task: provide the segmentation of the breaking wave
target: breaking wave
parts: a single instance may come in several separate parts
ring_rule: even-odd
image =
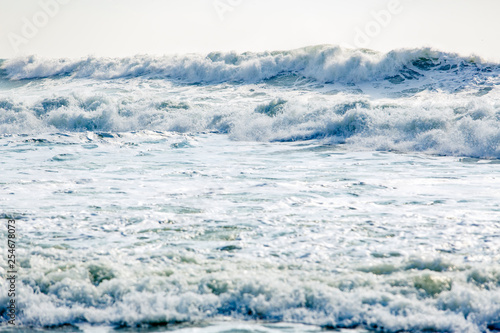
[[[161,57],[140,56],[120,59],[90,58],[79,60],[60,59],[45,60],[34,57],[12,59],[1,62],[0,79],[0,134],[12,134],[67,131],[71,132],[92,131],[119,132],[142,130],[172,131],[185,133],[214,132],[228,134],[235,140],[286,141],[321,139],[334,144],[346,144],[363,148],[486,158],[500,158],[500,104],[498,100],[500,65],[429,49],[400,50],[384,53],[321,45],[288,51],[256,53],[211,53],[206,56],[196,55]]]
[[[318,325],[327,328],[350,328],[363,327],[374,331],[395,332],[403,331],[468,332],[483,332],[500,329],[498,302],[499,272],[488,268],[455,267],[444,261],[413,259],[399,266],[370,266],[348,274],[334,274],[318,268],[296,276],[282,268],[266,267],[265,272],[254,271],[243,278],[235,266],[227,271],[207,273],[197,271],[202,278],[185,272],[195,272],[200,268],[195,258],[170,255],[155,259],[156,265],[125,264],[106,261],[61,265],[37,256],[29,262],[19,287],[18,323],[28,327],[53,327],[86,323],[119,327],[147,327],[185,323],[202,323],[206,320],[227,318],[251,320],[277,321]],[[1,297],[0,316],[7,316],[7,285],[3,284]],[[180,264],[175,264],[175,259],[179,259]]]
[[[500,104],[479,99],[446,101],[439,102],[431,100],[425,102],[412,100],[382,101],[370,101],[358,96],[336,96],[327,100],[311,102],[292,98],[273,99],[267,102],[229,105],[211,104],[199,105],[181,101],[140,99],[127,103],[120,99],[107,96],[77,96],[73,95],[42,99],[29,104],[6,99],[0,100],[0,131],[4,134],[55,132],[80,132],[85,131],[124,132],[142,130],[168,131],[186,133],[213,132],[226,134],[236,140],[265,141],[292,141],[318,139],[335,144],[344,144],[360,148],[409,152],[415,151],[443,155],[467,156],[481,158],[500,158]]]
[[[295,74],[321,82],[359,82],[383,79],[388,79],[395,83],[418,78],[430,71],[455,74],[472,73],[490,73],[499,71],[499,64],[490,64],[476,57],[462,57],[456,54],[446,53],[427,48],[410,50],[399,50],[386,53],[379,53],[362,49],[355,50],[326,45],[321,45],[288,51],[254,53],[216,52],[207,55],[167,56],[162,57],[140,56],[125,58],[89,58],[77,60],[63,59],[47,60],[33,56],[8,60],[1,64],[6,76],[12,80],[36,79],[63,76],[78,78],[109,79],[143,77],[173,79],[188,83],[257,82],[285,74]]]

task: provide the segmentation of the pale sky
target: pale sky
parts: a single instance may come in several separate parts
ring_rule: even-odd
[[[500,0],[218,0],[0,0],[0,59],[32,54],[44,57],[83,57],[88,55],[117,57],[144,54],[207,53],[211,51],[255,51],[291,49],[309,45],[328,44],[368,48],[383,51],[400,48],[429,46],[446,51],[458,52],[464,55],[475,54],[490,60],[500,61]]]

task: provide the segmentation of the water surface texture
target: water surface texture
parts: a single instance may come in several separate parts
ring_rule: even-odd
[[[17,219],[18,297],[18,324],[28,329],[96,331],[149,329],[185,332],[318,332],[324,329],[389,332],[487,332],[500,330],[500,65],[428,49],[402,50],[384,54],[324,45],[288,51],[238,54],[232,53],[163,57],[59,59],[20,58],[2,61],[0,73],[0,217]],[[7,282],[0,280],[0,315],[5,329],[7,314]],[[1,261],[0,270],[5,275],[8,263]]]

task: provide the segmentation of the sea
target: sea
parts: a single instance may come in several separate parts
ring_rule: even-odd
[[[292,50],[267,52],[219,52],[164,56],[141,55],[123,58],[50,59],[31,56],[0,60],[0,251],[0,330],[8,332],[168,332],[188,333],[367,332],[500,332],[500,63],[426,48],[396,50],[384,52],[319,45]],[[15,297],[10,296],[9,236],[8,220],[15,220]],[[15,327],[10,321],[9,300],[15,299]]]

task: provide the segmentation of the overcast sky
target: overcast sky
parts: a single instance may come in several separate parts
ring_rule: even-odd
[[[368,48],[385,51],[397,48],[429,46],[443,50],[457,52],[467,55],[473,53],[489,59],[500,61],[500,0],[213,0],[0,0],[0,59],[33,54],[46,57],[125,56],[140,54],[206,53],[212,51],[253,51],[289,49],[318,44],[330,44]]]

